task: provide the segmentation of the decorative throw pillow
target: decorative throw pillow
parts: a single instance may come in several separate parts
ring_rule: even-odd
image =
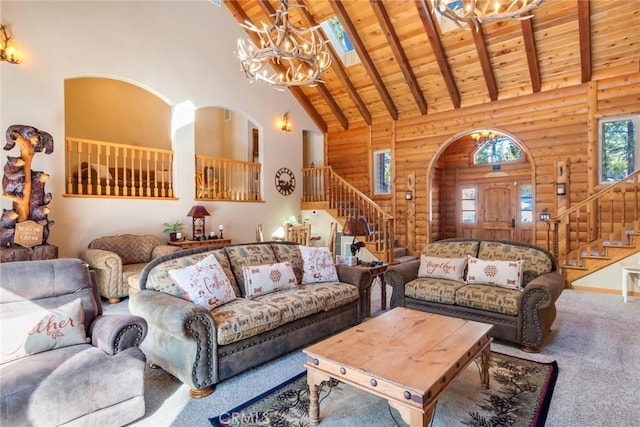
[[[265,265],[253,266],[243,266],[243,273],[245,285],[246,297],[251,299],[257,296],[283,289],[293,288],[297,287],[297,281],[292,267],[289,262],[284,262]]]
[[[236,295],[229,280],[225,274],[223,269],[213,254],[210,255],[193,265],[180,269],[169,270],[169,275],[180,289],[185,299],[209,309],[212,309],[235,299]]]
[[[325,247],[316,247],[300,246],[300,250],[302,254],[304,265],[302,283],[306,284],[328,282],[335,282],[339,280],[336,268],[329,248]]]
[[[467,262],[467,258],[444,258],[428,256],[422,254],[420,258],[420,263],[418,273],[418,277],[423,277],[440,278],[464,282],[464,273]]]
[[[37,308],[29,313],[7,320],[3,322],[2,355],[0,361],[2,363],[50,350],[89,342],[85,330],[82,300],[78,298],[70,302],[53,309]]]
[[[468,256],[468,263],[467,282],[477,284],[489,284],[496,285],[517,290],[521,290],[523,276],[522,272],[524,261],[522,260],[507,261],[493,260],[484,260]]]

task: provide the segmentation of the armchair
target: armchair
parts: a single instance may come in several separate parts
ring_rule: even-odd
[[[118,234],[120,235],[100,237],[94,240],[88,245],[88,249],[82,251],[79,256],[83,260],[95,271],[100,295],[108,299],[108,303],[117,303],[121,298],[129,295],[129,277],[139,277],[147,263],[160,256],[180,250],[179,247],[167,245],[157,236],[150,235]]]
[[[102,315],[102,305],[97,290],[94,273],[80,259],[57,259],[51,260],[3,263],[0,269],[0,323],[4,326],[0,329],[2,352],[0,363],[0,425],[20,426],[59,425],[69,423],[76,425],[124,425],[143,416],[145,412],[144,389],[145,356],[138,347],[147,334],[147,325],[144,319],[131,315]]]

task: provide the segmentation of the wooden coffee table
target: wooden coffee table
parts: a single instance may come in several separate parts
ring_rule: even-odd
[[[489,388],[490,332],[492,325],[398,307],[320,342],[312,345],[303,350],[307,355],[307,379],[310,390],[310,422],[313,427],[319,424],[319,408],[318,395],[321,382],[333,378],[387,399],[390,406],[397,409],[405,422],[412,426],[427,426],[431,420],[435,406],[442,392],[470,362],[479,357],[481,366],[480,381],[485,388]]]

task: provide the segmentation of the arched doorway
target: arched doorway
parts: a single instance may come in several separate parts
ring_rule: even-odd
[[[456,135],[442,145],[432,160],[428,170],[428,183],[429,241],[458,237],[513,240],[531,243],[535,242],[535,164],[525,144],[517,137],[503,130],[494,129],[473,129]]]

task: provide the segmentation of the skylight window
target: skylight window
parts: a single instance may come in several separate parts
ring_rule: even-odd
[[[435,0],[431,0],[432,8],[435,12],[434,14],[439,24],[441,32],[443,33],[460,28],[452,20],[442,15],[435,7]],[[463,10],[463,4],[462,0],[450,0],[446,7],[454,11]]]
[[[353,65],[361,62],[355,51],[353,44],[345,30],[339,19],[335,15],[322,23],[321,26],[333,47],[345,66]]]

